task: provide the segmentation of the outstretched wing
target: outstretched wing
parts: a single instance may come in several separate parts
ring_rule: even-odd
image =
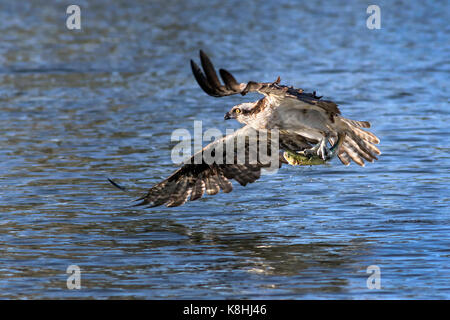
[[[297,99],[308,105],[320,107],[331,112],[339,114],[340,112],[335,103],[331,101],[322,100],[317,96],[315,91],[312,93],[306,93],[301,89],[297,89],[280,84],[280,76],[273,82],[260,82],[250,81],[246,83],[238,83],[231,73],[224,69],[219,69],[219,73],[224,83],[223,85],[219,79],[215,70],[214,66],[208,56],[200,49],[200,60],[204,73],[200,68],[192,59],[191,64],[192,71],[200,87],[209,95],[216,97],[220,97],[238,94],[245,95],[249,92],[257,92],[266,96],[270,96],[274,97],[279,101],[287,97]]]
[[[255,181],[260,178],[262,168],[269,167],[270,163],[258,157],[259,148],[264,143],[269,157],[271,153],[271,139],[260,139],[260,132],[246,125],[232,134],[211,143],[189,159],[185,164],[166,179],[155,185],[137,201],[141,201],[138,205],[158,206],[164,204],[169,207],[180,206],[188,200],[194,201],[202,197],[205,192],[210,195],[218,194],[221,189],[224,193],[232,192],[232,184],[229,180],[233,179],[244,186]],[[277,167],[282,166],[278,156],[278,145],[277,148]],[[256,138],[256,144],[258,148],[254,149],[255,143],[251,138]],[[216,161],[211,161],[208,157],[214,157]]]

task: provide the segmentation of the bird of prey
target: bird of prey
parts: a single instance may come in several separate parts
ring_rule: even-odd
[[[280,77],[274,82],[256,82],[238,83],[231,73],[223,69],[218,70],[224,84],[219,79],[212,63],[206,54],[200,50],[200,58],[202,69],[191,59],[192,71],[200,87],[210,96],[221,97],[237,94],[245,95],[250,92],[256,92],[265,96],[261,100],[234,105],[225,115],[224,120],[235,119],[245,125],[233,133],[211,143],[189,159],[182,166],[166,179],[153,186],[141,197],[135,201],[141,201],[136,205],[158,206],[164,204],[170,208],[184,204],[188,199],[192,201],[201,198],[205,192],[210,195],[217,194],[221,189],[225,194],[232,191],[231,178],[244,186],[255,181],[260,177],[262,169],[269,167],[268,163],[259,158],[252,162],[248,160],[250,151],[260,136],[269,135],[278,130],[278,142],[267,138],[262,146],[255,149],[264,147],[270,155],[274,142],[278,150],[284,150],[283,154],[276,152],[279,157],[278,168],[283,163],[294,165],[323,164],[336,155],[344,165],[349,165],[352,160],[359,165],[364,167],[364,160],[373,162],[381,152],[374,144],[379,144],[379,139],[373,134],[363,129],[371,127],[369,122],[352,120],[343,117],[338,107],[334,102],[321,99],[315,92],[307,93],[300,89],[280,84]],[[253,134],[257,137],[253,142],[248,139],[239,147],[237,141],[241,136]],[[213,162],[202,160],[205,154],[214,155],[221,154],[218,161]],[[246,161],[237,162],[237,156],[240,151],[244,152]]]

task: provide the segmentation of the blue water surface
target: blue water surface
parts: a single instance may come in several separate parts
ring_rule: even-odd
[[[450,13],[448,1],[376,1],[381,10],[381,29],[369,30],[366,25],[368,3],[363,1],[155,1],[80,1],[82,30],[66,29],[66,1],[0,2],[0,297],[30,299],[46,298],[147,299],[450,299],[450,159],[449,56]],[[190,72],[189,59],[198,59],[198,49],[206,51],[218,67],[229,69],[240,81],[273,81],[280,75],[283,83],[300,87],[337,102],[346,118],[371,121],[371,129],[381,140],[381,159],[362,168],[354,164],[345,167],[336,159],[330,165],[310,167],[285,166],[275,175],[267,175],[245,188],[235,183],[233,193],[206,197],[178,208],[131,208],[133,196],[114,189],[105,178],[111,177],[139,193],[167,176],[177,167],[171,162],[171,133],[178,128],[193,130],[194,120],[202,120],[203,128],[239,128],[239,124],[223,121],[223,115],[235,104],[260,98],[254,95],[215,99],[203,93]],[[81,289],[68,290],[66,269],[71,264],[81,268]],[[374,265],[381,269],[381,289],[367,288],[367,267]]]

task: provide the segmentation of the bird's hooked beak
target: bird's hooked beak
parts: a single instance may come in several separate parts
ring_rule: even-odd
[[[232,117],[230,113],[228,111],[224,116],[224,120],[228,120],[233,118]]]

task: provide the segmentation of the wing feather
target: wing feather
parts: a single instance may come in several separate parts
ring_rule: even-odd
[[[222,86],[218,78],[213,65],[210,60],[208,56],[201,50],[200,51],[200,55],[201,63],[207,79],[208,83],[210,83],[212,87],[220,88]]]
[[[224,193],[228,193],[232,191],[232,183],[224,176],[222,172],[221,172],[217,169],[215,169],[216,177],[218,183],[220,188],[222,189]]]
[[[191,68],[195,78],[203,91],[209,95],[216,97],[220,97],[238,94],[245,95],[249,92],[257,92],[266,96],[274,96],[278,98],[288,97],[297,99],[312,106],[314,105],[322,109],[333,113],[340,114],[338,107],[334,102],[325,100],[320,100],[321,98],[316,95],[315,91],[312,93],[306,93],[302,89],[298,89],[279,84],[280,78],[273,82],[260,82],[250,81],[246,83],[238,83],[231,73],[224,69],[219,69],[219,73],[225,85],[222,85],[218,77],[213,64],[207,55],[200,49],[200,59],[203,70],[191,59]]]
[[[178,206],[185,203],[190,193],[190,189],[188,188],[189,180],[189,176],[183,176],[178,182],[174,190],[170,196],[167,205],[169,207],[173,207]]]
[[[248,163],[240,164],[235,163],[229,164],[208,164],[203,161],[201,164],[187,163],[185,164],[166,179],[150,188],[148,192],[138,200],[143,200],[137,205],[142,205],[157,206],[165,204],[171,207],[182,205],[189,199],[193,201],[202,197],[205,192],[210,195],[214,195],[218,193],[222,190],[227,193],[232,191],[232,185],[229,179],[233,179],[244,186],[255,181],[260,178],[262,168],[269,165],[264,163],[260,163],[252,164]],[[235,160],[237,159],[236,153],[238,152],[236,140],[240,136],[256,130],[247,125],[221,140],[225,143],[230,143],[234,146]],[[200,152],[215,151],[220,149],[226,151],[222,144],[216,140],[207,146]],[[249,153],[249,145],[245,143],[245,155]],[[194,155],[191,159],[192,161],[197,157]]]
[[[218,193],[219,193],[220,189],[218,182],[216,179],[216,176],[215,176],[212,171],[206,178],[206,191],[208,195],[214,195]]]
[[[196,180],[191,194],[190,201],[193,201],[198,199],[202,197],[204,193],[206,188],[205,183],[203,180],[203,173],[201,173],[197,178],[197,180]]]

